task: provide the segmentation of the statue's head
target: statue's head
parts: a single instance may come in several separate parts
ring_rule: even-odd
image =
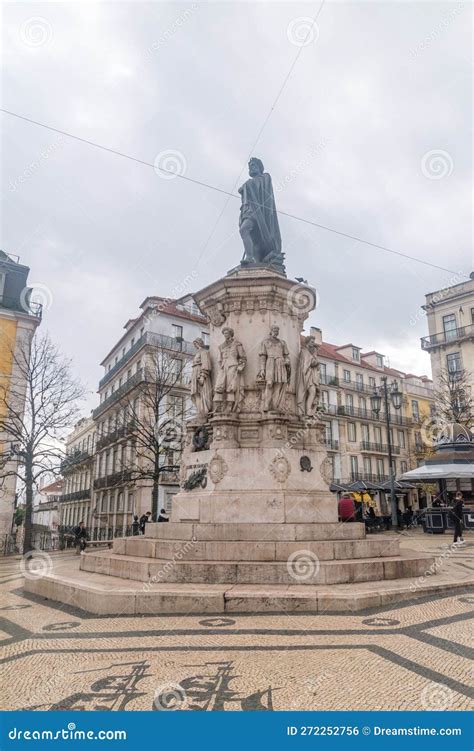
[[[273,325],[270,330],[270,335],[275,338],[278,338],[279,332],[279,326],[275,325]]]
[[[231,327],[226,327],[222,329],[222,333],[226,341],[228,342],[232,340],[234,336],[234,331]]]
[[[193,345],[198,349],[201,349],[205,347],[204,342],[202,338],[197,338],[193,341]]]
[[[249,161],[248,165],[249,169],[249,174],[251,177],[255,177],[264,173],[264,166],[262,161],[258,158],[252,157]]]
[[[315,337],[311,336],[308,336],[305,341],[306,348],[311,352],[313,352],[317,351],[318,347]]]

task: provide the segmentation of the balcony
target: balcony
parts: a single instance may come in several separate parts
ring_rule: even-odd
[[[81,490],[59,496],[59,502],[75,501],[86,500],[91,498],[91,492],[90,488]]]
[[[332,450],[336,451],[339,450],[339,441],[337,440],[330,439],[326,439],[324,440],[325,446],[329,449],[327,450]]]
[[[75,467],[81,464],[89,462],[92,458],[92,454],[88,451],[76,451],[71,454],[67,455],[61,462],[60,466],[60,470],[62,474],[66,474],[69,472],[73,471]]]
[[[350,482],[361,481],[376,483],[383,483],[389,480],[389,475],[381,474],[374,474],[362,472],[351,472],[350,478]]]
[[[107,410],[110,406],[118,401],[133,388],[144,381],[144,373],[143,369],[140,369],[98,406],[92,413],[93,419],[95,420]]]
[[[426,337],[421,338],[421,348],[424,350],[429,350],[441,346],[467,339],[474,339],[474,323],[468,325],[430,335]]]
[[[126,426],[121,426],[115,430],[107,434],[100,437],[97,441],[96,447],[97,451],[98,451],[111,444],[129,435],[135,430],[136,424],[134,421],[130,421]]]
[[[376,453],[388,454],[389,450],[388,444],[374,443],[366,441],[362,441],[360,445],[362,451]],[[392,446],[392,454],[400,454],[400,446]]]
[[[24,315],[28,315],[39,320],[43,319],[42,318],[43,307],[42,304],[28,299],[27,295],[25,299],[7,297],[7,296],[0,295],[0,308],[4,308],[10,310],[19,312]]]
[[[360,419],[371,420],[385,422],[386,418],[385,413],[379,413],[378,415],[373,411],[369,409],[365,409],[358,407],[341,405],[337,407],[337,414],[350,417],[356,417]],[[398,425],[407,426],[411,425],[411,419],[391,411],[390,416],[390,421],[392,425]]]
[[[193,344],[189,342],[164,335],[150,332],[146,332],[135,343],[102,378],[99,383],[99,391],[109,382],[140,349],[147,345],[165,349],[190,355],[194,354],[195,350]]]
[[[96,490],[114,486],[129,482],[131,478],[131,471],[120,471],[108,475],[104,477],[95,479],[94,482],[94,488]]]

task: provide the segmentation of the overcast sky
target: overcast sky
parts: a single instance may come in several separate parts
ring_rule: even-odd
[[[472,7],[469,3],[333,2],[327,0],[309,37],[305,35],[320,3],[222,2],[213,3],[109,2],[4,4],[2,107],[152,163],[175,167],[189,177],[230,191],[245,180],[249,152],[261,158],[273,179],[279,209],[443,266],[456,273],[438,271],[285,217],[279,217],[289,277],[304,276],[319,290],[319,305],[308,323],[321,327],[325,341],[385,352],[392,367],[429,374],[429,356],[420,350],[419,338],[428,332],[421,308],[425,293],[462,280],[474,268],[471,245]],[[94,392],[101,373],[99,362],[122,333],[122,326],[147,295],[172,296],[193,275],[185,292],[203,287],[238,263],[243,251],[237,228],[239,201],[232,197],[209,243],[208,238],[227,200],[225,195],[178,178],[167,179],[152,169],[0,113],[2,128],[2,249],[20,255],[48,307],[42,325],[72,360],[79,376]],[[255,148],[254,143],[293,64],[291,73]]]

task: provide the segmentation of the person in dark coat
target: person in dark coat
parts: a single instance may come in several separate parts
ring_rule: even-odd
[[[454,534],[453,545],[463,545],[465,541],[464,541],[462,536],[463,524],[463,498],[462,494],[459,490],[456,494],[454,504],[452,508],[452,515],[454,523]]]
[[[139,522],[139,529],[141,534],[144,535],[145,533],[145,529],[146,525],[148,522],[151,515],[151,512],[147,512],[141,516]]]
[[[139,534],[139,530],[140,526],[139,519],[138,515],[135,515],[131,526],[132,528],[132,535],[135,536]]]
[[[83,552],[86,547],[87,536],[88,538],[87,530],[82,520],[78,525],[73,531],[75,539],[75,545],[78,552]]]
[[[167,522],[169,521],[169,517],[164,508],[162,508],[158,517],[158,522]]]

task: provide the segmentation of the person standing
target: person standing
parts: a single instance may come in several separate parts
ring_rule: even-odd
[[[452,509],[452,513],[454,522],[454,534],[453,545],[463,545],[465,541],[464,541],[462,536],[463,524],[463,498],[462,493],[458,491],[455,497],[455,501]]]
[[[132,528],[132,535],[136,537],[139,533],[140,524],[138,515],[135,515],[131,526]]]
[[[151,512],[147,512],[141,516],[139,522],[139,528],[140,534],[144,535],[145,533],[146,524],[147,524],[151,515]]]
[[[80,521],[77,527],[74,528],[75,545],[77,554],[84,552],[88,535],[87,530],[85,526],[83,521]]]

